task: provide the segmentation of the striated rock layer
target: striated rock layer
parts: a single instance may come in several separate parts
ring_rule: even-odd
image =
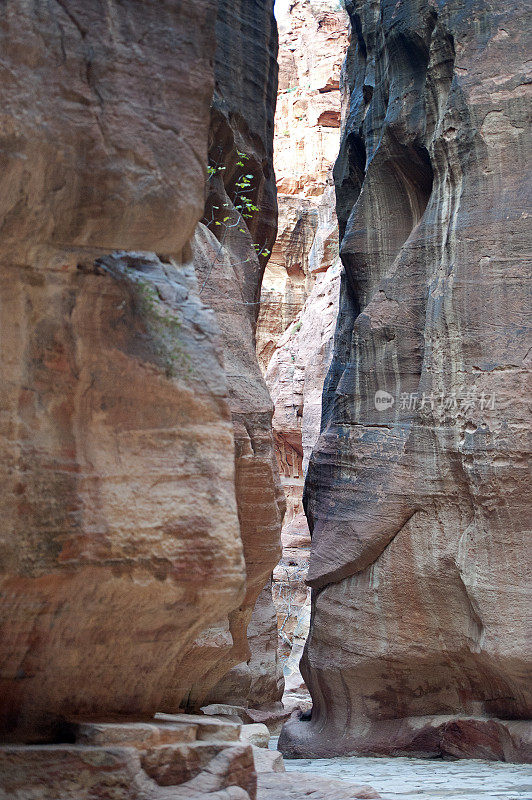
[[[109,800],[236,800],[255,800],[257,779],[252,747],[239,741],[240,726],[206,717],[190,715],[158,715],[158,719],[142,722],[118,723],[114,722],[73,724],[70,728],[75,744],[0,746],[0,799],[32,800],[38,796],[42,800],[93,800],[100,797]]]
[[[282,483],[287,496],[287,512],[282,531],[283,556],[274,571],[274,596],[278,613],[281,655],[289,659],[284,664],[285,690],[298,689],[302,682],[298,667],[303,645],[307,635],[310,612],[310,591],[305,581],[309,564],[310,536],[306,519],[301,506],[304,475],[306,471],[310,454],[319,436],[321,409],[321,389],[332,357],[334,328],[337,315],[341,265],[337,264],[317,276],[315,284],[298,318],[279,340],[266,374],[266,381],[270,389],[275,408],[273,423]]]
[[[279,471],[287,505],[282,536],[284,556],[274,572],[274,600],[277,607],[281,658],[285,661],[284,672],[297,689],[303,683],[297,667],[308,628],[311,592],[305,584],[310,538],[302,506],[303,484],[309,456],[319,434],[321,410],[321,389],[331,358],[339,288],[338,227],[331,167],[338,150],[340,138],[340,68],[348,43],[347,16],[335,0],[320,0],[311,2],[292,2],[280,25],[279,56],[279,85],[274,146],[279,206],[279,232],[263,278],[256,350],[275,406],[273,425]]]
[[[527,530],[531,516],[526,486],[528,354],[526,315],[526,217],[527,89],[524,8],[504,1],[494,11],[477,2],[409,0],[396,4],[347,0],[353,34],[344,70],[345,124],[335,175],[343,273],[333,360],[324,388],[322,430],[308,469],[305,504],[313,539],[308,581],[313,588],[311,629],[301,668],[314,702],[311,721],[289,721],[278,743],[286,755],[322,756],[349,753],[444,755],[517,760],[528,759],[530,700],[530,606],[527,602]]]
[[[302,510],[301,502],[305,465],[303,465],[303,439],[318,435],[320,413],[309,415],[304,407],[303,392],[312,392],[310,372],[327,371],[329,354],[320,339],[330,340],[330,318],[322,320],[319,313],[314,314],[314,333],[309,325],[300,333],[304,319],[312,319],[311,302],[306,301],[313,292],[322,298],[324,292],[314,289],[317,278],[334,285],[331,277],[324,278],[322,274],[338,261],[338,228],[334,207],[331,167],[339,145],[339,124],[333,127],[324,124],[321,118],[325,112],[340,111],[339,83],[341,62],[347,45],[347,17],[335,1],[310,2],[293,2],[280,28],[279,85],[275,134],[275,164],[279,202],[279,233],[264,275],[257,333],[257,352],[275,407],[274,432],[281,479],[287,500],[286,525]],[[312,404],[319,407],[321,400],[318,393]],[[302,436],[302,425],[313,431]],[[301,355],[295,357],[301,341]]]
[[[273,169],[273,137],[277,82],[277,30],[273,14],[273,2],[220,0],[217,24],[216,80],[209,137],[209,175],[203,221],[198,227],[193,246],[195,268],[199,278],[201,299],[214,309],[220,327],[235,445],[235,494],[246,568],[246,595],[229,616],[229,627],[221,636],[208,634],[209,644],[215,647],[206,659],[203,633],[186,659],[194,665],[195,679],[187,702],[194,708],[205,702],[260,705],[278,702],[282,695],[282,678],[276,654],[276,617],[271,595],[270,575],[280,556],[280,530],[285,504],[276,467],[271,422],[274,409],[255,354],[255,332],[263,272],[276,235],[277,214],[276,191]]]
[[[274,3],[196,1],[192,3],[8,2],[3,6],[1,82],[0,301],[2,314],[0,608],[0,731],[5,740],[40,741],[63,737],[64,716],[147,715],[197,704],[231,667],[249,657],[245,633],[252,609],[277,559],[281,509],[270,427],[271,405],[253,353],[254,307],[236,305],[236,300],[258,301],[262,268],[252,245],[256,238],[271,250],[276,214],[271,158],[276,83]],[[257,181],[257,212],[243,223],[239,240],[219,246],[210,230],[196,226],[205,213],[205,183],[209,146],[219,130],[226,164],[235,141],[246,154]],[[258,698],[279,697],[279,679],[272,661],[269,681],[263,676],[265,659],[257,655]],[[240,268],[232,259],[232,245],[239,252]],[[210,111],[216,72],[216,107]]]
[[[338,152],[340,127],[340,69],[348,44],[347,16],[335,0],[321,0],[310,2],[295,0],[280,25],[279,42],[279,83],[275,129],[275,167],[279,204],[279,231],[263,280],[260,315],[257,333],[257,353],[264,372],[277,346],[277,341],[301,310],[319,272],[325,271],[338,257],[338,235],[330,170]]]

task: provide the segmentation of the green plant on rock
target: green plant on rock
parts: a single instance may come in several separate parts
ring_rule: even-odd
[[[248,221],[261,209],[253,202],[252,195],[254,191],[253,182],[255,175],[242,171],[233,184],[234,189],[230,201],[219,205],[211,205],[211,218],[204,222],[209,229],[222,228],[219,238],[220,246],[215,258],[209,269],[200,289],[201,294],[208,280],[214,266],[219,260],[223,251],[227,236],[232,229],[237,229],[242,234],[250,233]],[[227,167],[218,163],[208,165],[208,182],[215,176],[225,171]],[[250,158],[246,153],[237,149],[236,154],[238,158],[236,165],[244,170]],[[252,243],[258,257],[267,258],[271,252],[264,244]],[[252,259],[246,258],[244,264]]]
[[[270,255],[271,254],[271,250],[266,247],[265,245],[261,246],[258,244],[254,244],[253,246],[259,256],[263,256],[266,257]]]
[[[255,213],[259,211],[259,207],[253,202],[249,193],[253,191],[252,182],[254,178],[254,174],[242,172],[234,184],[235,189],[231,202],[222,204],[227,213],[222,218],[213,212],[221,211],[221,207],[213,205],[211,209],[211,219],[206,223],[208,228],[213,226],[231,228],[244,225],[244,219],[251,219]],[[216,163],[208,166],[208,180],[226,170],[226,166]],[[250,157],[242,151],[236,150],[238,160],[235,165],[245,168],[245,163]],[[245,232],[245,228],[240,227],[241,232]],[[233,210],[237,212],[235,216]]]

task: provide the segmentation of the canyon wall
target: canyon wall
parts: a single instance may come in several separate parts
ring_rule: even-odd
[[[310,721],[289,720],[278,743],[287,756],[328,756],[354,752],[530,760],[530,606],[527,602],[527,530],[531,516],[527,482],[527,421],[530,366],[527,320],[527,213],[526,154],[530,153],[524,7],[505,0],[492,10],[482,2],[409,0],[398,3],[346,0],[351,23],[351,41],[343,72],[345,110],[340,154],[334,170],[343,268],[333,359],[323,392],[322,431],[309,464],[304,501],[313,539],[308,580],[313,589],[311,627],[301,668],[314,702]]]
[[[340,70],[347,46],[347,17],[334,0],[305,1],[295,0],[280,24],[279,83],[275,129],[275,164],[279,209],[279,231],[263,280],[260,314],[257,333],[257,349],[259,360],[264,372],[276,348],[278,339],[296,318],[311,290],[317,274],[327,269],[338,257],[338,243],[331,169],[338,152],[340,120]]]
[[[249,660],[246,630],[256,598],[272,642],[273,607],[262,591],[277,560],[283,502],[273,461],[270,401],[252,349],[261,277],[277,224],[272,164],[273,117],[276,91],[276,31],[271,2],[197,0],[193,3],[7,1],[2,14],[0,241],[2,340],[2,531],[0,539],[0,727],[4,739],[31,741],[61,737],[66,716],[143,715],[198,706],[231,667]],[[259,703],[278,698],[281,689],[274,652],[254,628],[258,648],[247,669],[244,700]],[[241,158],[249,175],[251,213],[223,238],[209,222],[214,199],[232,197]]]
[[[204,216],[196,232],[193,250],[202,300],[214,309],[220,327],[235,445],[235,494],[246,568],[246,595],[229,616],[230,649],[222,648],[206,662],[203,652],[203,634],[192,658],[199,679],[192,688],[189,701],[194,707],[204,702],[256,706],[280,701],[283,685],[276,649],[276,617],[270,590],[271,573],[280,556],[280,532],[285,503],[277,472],[272,433],[273,405],[257,361],[255,339],[262,277],[277,231],[276,187],[273,166],[273,140],[277,85],[277,29],[273,14],[273,1],[219,0],[214,94],[209,137],[209,169]],[[246,633],[251,622],[249,642]]]
[[[321,390],[331,358],[339,290],[338,222],[336,218],[332,166],[340,144],[340,69],[348,44],[348,17],[335,0],[296,1],[281,19],[279,33],[279,83],[274,144],[274,158],[279,204],[279,233],[264,275],[257,335],[257,354],[274,403],[273,429],[280,475],[287,503],[282,534],[283,556],[274,573],[274,597],[278,612],[281,656],[284,662],[284,675],[295,689],[302,683],[297,665],[308,628],[310,592],[304,581],[308,565],[310,537],[302,505],[304,477],[311,451],[319,434],[321,410]]]
[[[280,26],[279,81],[275,134],[275,167],[279,206],[279,232],[264,274],[257,332],[257,354],[275,404],[274,433],[282,483],[287,501],[286,525],[303,510],[301,504],[304,474],[319,423],[321,399],[317,395],[312,402],[318,409],[311,422],[309,413],[303,414],[303,380],[307,392],[312,392],[313,381],[304,378],[304,368],[327,371],[329,354],[320,352],[322,338],[330,339],[331,335],[323,332],[330,327],[330,320],[315,314],[315,340],[301,345],[302,357],[296,365],[295,351],[311,332],[310,328],[299,334],[304,314],[303,308],[314,288],[318,276],[332,287],[335,283],[331,276],[323,277],[332,266],[338,264],[338,226],[334,206],[334,190],[332,184],[332,166],[339,147],[340,105],[339,85],[341,64],[348,44],[347,16],[334,0],[311,2],[294,1]],[[308,420],[306,441],[303,445],[303,419]],[[303,459],[304,448],[308,455]]]

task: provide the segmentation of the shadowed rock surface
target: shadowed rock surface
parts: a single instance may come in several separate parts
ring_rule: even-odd
[[[290,720],[278,743],[285,754],[326,756],[347,753],[458,755],[519,761],[529,759],[530,670],[530,606],[527,602],[527,530],[531,516],[527,482],[527,383],[529,372],[526,309],[526,214],[527,90],[524,7],[508,1],[491,10],[479,2],[410,0],[396,4],[347,1],[353,35],[344,68],[345,122],[335,177],[343,272],[333,361],[324,387],[322,430],[308,469],[305,504],[313,539],[308,580],[313,589],[311,629],[301,668],[314,702],[311,721]]]
[[[263,271],[276,236],[277,225],[276,189],[273,168],[273,137],[277,82],[277,30],[273,14],[273,1],[220,0],[217,21],[216,83],[211,114],[209,141],[210,176],[207,184],[204,217],[196,232],[193,249],[202,300],[214,309],[221,332],[235,442],[235,493],[246,567],[246,595],[228,619],[232,648],[221,647],[206,659],[202,656],[203,635],[189,657],[197,676],[188,701],[195,708],[205,701],[257,706],[281,701],[283,682],[276,651],[276,617],[271,595],[270,576],[280,556],[280,532],[285,503],[276,468],[271,424],[273,406],[255,354],[255,333]]]

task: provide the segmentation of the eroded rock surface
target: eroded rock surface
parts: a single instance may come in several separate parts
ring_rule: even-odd
[[[145,715],[195,706],[233,665],[250,658],[245,634],[251,613],[278,557],[282,502],[273,462],[271,404],[253,352],[255,308],[267,253],[257,258],[253,241],[271,246],[276,226],[275,188],[271,163],[276,81],[276,32],[271,3],[201,1],[173,4],[98,2],[8,2],[2,9],[1,117],[0,266],[2,322],[2,533],[0,539],[0,729],[7,740],[38,741],[62,737],[64,715]],[[216,136],[227,168],[245,150],[257,209],[221,248],[209,229],[196,225],[205,215],[206,165]],[[274,661],[258,657],[256,696],[277,697],[282,689]],[[249,673],[241,692],[251,697],[255,678]],[[270,599],[268,624],[271,638],[275,616]]]
[[[282,773],[269,772],[258,774],[258,800],[300,800],[300,798],[310,798],[310,800],[379,800],[381,795],[368,786],[354,784],[315,775],[294,772]]]
[[[279,77],[275,131],[275,169],[277,182],[279,209],[278,235],[263,279],[260,316],[257,333],[257,353],[264,372],[277,346],[278,339],[296,318],[311,290],[317,273],[325,270],[338,259],[338,236],[330,169],[338,153],[340,118],[340,69],[348,44],[346,14],[334,0],[308,3],[296,0],[280,24]],[[336,117],[333,125],[330,121],[331,116]]]
[[[235,443],[235,491],[246,569],[246,595],[228,619],[233,647],[202,663],[193,650],[191,656],[199,677],[190,695],[191,704],[219,702],[258,706],[280,701],[283,685],[276,649],[276,618],[270,588],[272,571],[280,556],[280,533],[285,504],[276,466],[271,421],[274,409],[255,354],[255,334],[263,272],[276,235],[277,215],[276,190],[273,169],[273,137],[277,82],[277,30],[273,14],[273,1],[220,0],[217,24],[216,82],[209,139],[209,168],[204,215],[194,240],[194,261],[201,285],[200,296],[215,312],[220,327]]]
[[[340,265],[336,264],[317,276],[313,289],[296,321],[279,340],[266,374],[266,381],[270,388],[275,408],[273,426],[282,483],[287,497],[287,511],[282,531],[283,555],[274,572],[274,598],[277,607],[281,655],[284,659],[285,690],[295,690],[297,694],[303,685],[298,665],[307,635],[310,616],[310,591],[305,582],[309,565],[310,536],[306,519],[302,507],[302,488],[310,454],[319,436],[321,409],[321,390],[332,356],[334,330],[337,313],[340,281]]]
[[[0,192],[3,359],[2,494],[2,660],[1,725],[7,735],[42,738],[60,713],[142,713],[181,703],[175,680],[184,650],[205,623],[231,612],[244,593],[244,565],[234,493],[233,442],[226,380],[215,318],[200,300],[195,272],[183,257],[202,209],[214,45],[213,3],[201,2],[195,6],[165,7],[160,14],[144,3],[113,4],[116,32],[111,29],[104,3],[5,4],[2,29],[2,116],[3,188]],[[191,25],[202,31],[194,43],[184,33]],[[132,46],[132,38],[143,29],[143,45]],[[160,258],[134,249],[168,251]],[[187,64],[194,60],[198,68],[190,74]],[[130,252],[108,257],[118,247]]]
[[[188,715],[158,715],[157,719],[141,723],[107,722],[71,723],[71,731],[77,743],[65,745],[29,746],[16,745],[0,747],[0,797],[12,800],[54,799],[90,800],[103,797],[114,800],[207,800],[255,800],[257,780],[252,746],[239,742],[240,726],[207,717]]]
[[[493,12],[480,3],[412,1],[395,4],[347,0],[353,33],[344,71],[346,112],[341,151],[335,169],[343,273],[333,361],[324,388],[322,430],[308,469],[305,504],[313,539],[308,580],[313,589],[311,630],[301,668],[314,702],[311,721],[290,720],[280,738],[284,754],[325,756],[351,752],[452,755],[459,739],[461,755],[517,760],[527,759],[526,720],[530,715],[529,607],[526,602],[527,546],[530,507],[526,489],[527,382],[529,377],[524,253],[527,241],[525,168],[527,89],[524,8],[504,2]]]
[[[321,389],[331,358],[339,289],[338,227],[332,178],[332,164],[339,148],[340,100],[339,81],[341,64],[348,44],[347,16],[335,1],[293,2],[281,23],[279,56],[280,72],[275,138],[275,165],[279,198],[279,231],[263,280],[257,336],[257,352],[275,407],[273,426],[278,465],[287,504],[282,535],[283,557],[274,572],[274,595],[280,632],[279,643],[285,678],[289,675],[293,688],[304,689],[297,665],[308,628],[310,593],[304,582],[308,565],[310,538],[302,504],[304,478],[310,453],[319,435],[321,408]]]

